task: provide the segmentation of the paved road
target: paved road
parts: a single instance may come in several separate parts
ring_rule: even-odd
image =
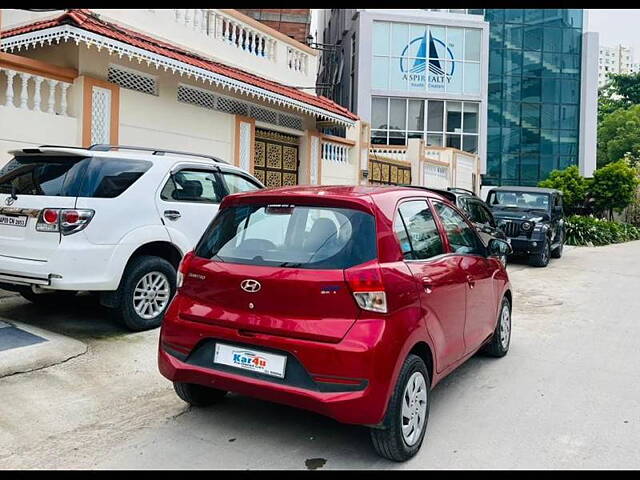
[[[155,368],[157,331],[129,334],[111,324],[90,296],[49,313],[15,298],[0,298],[0,315],[75,337],[90,345],[87,353],[64,364],[0,379],[0,468],[226,468],[235,469],[380,468],[640,468],[640,347],[640,242],[607,247],[572,249],[545,269],[535,269],[519,263],[509,267],[516,294],[511,351],[503,360],[474,357],[435,388],[428,433],[420,454],[406,464],[395,464],[378,458],[371,449],[366,428],[343,425],[314,414],[234,395],[221,405],[199,410],[186,408]]]

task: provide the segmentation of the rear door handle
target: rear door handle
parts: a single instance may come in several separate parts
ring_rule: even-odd
[[[180,218],[181,216],[180,212],[179,211],[171,210],[165,210],[164,212],[164,216],[168,219],[174,221]]]

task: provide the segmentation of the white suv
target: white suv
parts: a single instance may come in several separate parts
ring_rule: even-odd
[[[99,292],[101,303],[106,306],[131,330],[142,330],[158,326],[175,291],[177,269],[182,256],[193,248],[218,210],[219,201],[228,194],[265,188],[258,180],[246,172],[218,159],[199,154],[123,146],[94,145],[88,149],[48,146],[10,151],[14,158],[0,170],[0,288],[17,291],[34,303],[53,304],[82,291]]]

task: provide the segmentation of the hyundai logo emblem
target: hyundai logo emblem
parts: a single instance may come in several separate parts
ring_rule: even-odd
[[[12,205],[15,201],[16,200],[12,197],[7,197],[5,200],[5,204],[8,206]]]
[[[250,293],[254,293],[258,292],[261,288],[261,284],[257,281],[252,279],[246,279],[241,282],[241,288],[245,291]]]

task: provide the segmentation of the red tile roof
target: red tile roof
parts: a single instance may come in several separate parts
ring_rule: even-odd
[[[4,38],[45,29],[61,25],[68,24],[148,51],[157,54],[240,81],[288,97],[342,116],[352,120],[357,120],[358,116],[327,98],[306,93],[296,88],[288,86],[248,73],[237,68],[202,58],[179,47],[101,19],[87,9],[72,9],[53,19],[40,21],[1,32],[0,38]]]

